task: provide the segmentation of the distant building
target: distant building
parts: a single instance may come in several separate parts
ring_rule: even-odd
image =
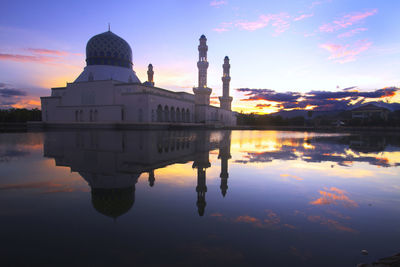
[[[155,87],[153,65],[149,64],[147,73],[148,77],[147,82],[141,83],[132,67],[132,50],[127,42],[110,31],[91,37],[86,46],[86,66],[83,71],[73,83],[68,83],[66,87],[52,88],[51,96],[41,97],[42,115],[42,121],[49,124],[54,123],[92,124],[99,123],[110,123],[177,124],[192,123],[212,125],[236,125],[236,116],[231,110],[232,97],[229,96],[230,70],[229,58],[225,56],[223,67],[223,93],[220,98],[220,107],[210,106],[210,96],[212,89],[207,87],[207,71],[208,67],[207,54],[208,49],[206,36],[202,35],[199,40],[198,83],[198,87],[192,89],[194,94],[183,92],[177,92]]]
[[[381,119],[386,121],[388,119],[389,109],[377,106],[373,104],[368,104],[352,109],[352,119],[357,118],[365,120],[374,119]]]

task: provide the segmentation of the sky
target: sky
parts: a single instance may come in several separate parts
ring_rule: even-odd
[[[222,94],[222,66],[224,57],[229,55],[231,66],[231,94],[234,98],[232,106],[235,111],[267,113],[283,109],[299,108],[314,109],[340,106],[369,101],[382,100],[388,102],[400,102],[400,24],[398,20],[400,0],[289,0],[274,1],[260,0],[182,0],[124,1],[16,1],[3,2],[0,23],[0,108],[19,107],[40,107],[40,96],[49,96],[51,87],[65,86],[67,82],[73,82],[85,66],[85,49],[87,41],[94,35],[107,31],[109,22],[113,32],[126,40],[132,47],[134,69],[142,83],[146,80],[147,64],[153,63],[156,86],[176,91],[191,92],[197,81],[198,40],[201,34],[206,34],[208,41],[208,86],[212,88],[212,103],[217,105],[217,96]]]

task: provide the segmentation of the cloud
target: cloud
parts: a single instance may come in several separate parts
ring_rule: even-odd
[[[1,151],[0,149],[0,163],[3,162],[8,162],[12,160],[18,159],[22,157],[24,157],[30,154],[30,152],[28,151],[20,150],[6,149],[5,151]]]
[[[35,54],[52,55],[64,56],[69,54],[69,53],[65,51],[53,50],[48,49],[34,48],[27,48],[26,50],[30,52]]]
[[[227,4],[228,2],[224,0],[219,0],[221,1],[215,0],[214,0],[210,2],[210,6],[217,7],[217,8]]]
[[[223,24],[222,22],[218,28],[214,28],[213,31],[220,32],[225,32],[231,30],[233,26],[233,23],[231,22],[223,22]]]
[[[244,223],[252,225],[255,227],[260,228],[280,227],[281,220],[279,216],[274,212],[271,210],[266,209],[268,210],[265,210],[266,215],[266,219],[261,219],[247,215],[239,216],[234,219],[233,218],[233,222],[238,223]],[[282,226],[284,226],[292,229],[296,227],[293,226],[288,224],[286,224]]]
[[[314,16],[314,14],[312,13],[310,14],[303,14],[293,19],[295,21],[299,21],[304,19],[307,18]]]
[[[280,174],[281,177],[285,177],[294,179],[295,180],[300,181],[304,180],[304,179],[295,175],[287,174]]]
[[[357,87],[350,87],[340,91],[310,91],[305,93],[293,92],[285,92],[283,93],[277,92],[271,89],[260,89],[240,88],[235,90],[244,93],[247,98],[241,99],[241,101],[266,101],[275,102],[281,109],[303,109],[309,106],[316,106],[313,110],[340,110],[347,109],[352,105],[351,103],[357,100],[360,103],[367,99],[375,99],[379,100],[382,98],[394,96],[400,89],[396,87],[389,87],[367,92],[361,92],[354,89]],[[257,103],[256,108],[260,108],[267,107],[263,105],[271,105],[271,103]]]
[[[275,91],[271,89],[256,89],[242,88],[238,88],[240,89],[235,89],[239,92],[246,92],[245,96],[249,96],[248,97],[247,99],[242,99],[242,101],[246,101],[251,100],[249,101],[258,100],[263,100],[281,102],[292,102],[297,101],[298,97],[299,99],[301,95],[300,93],[292,92],[280,93]]]
[[[0,88],[0,97],[8,98],[16,96],[26,96],[26,92],[18,89],[6,88]]]
[[[46,63],[50,63],[58,60],[56,58],[48,56],[32,55],[11,54],[0,53],[0,60],[14,61],[17,62],[31,62]]]
[[[319,223],[319,224],[328,226],[330,228],[341,231],[356,233],[357,231],[349,227],[343,225],[337,221],[332,219],[329,219],[322,216],[316,215],[311,215],[306,218],[311,222]]]
[[[335,164],[346,167],[346,162],[361,163],[367,163],[371,165],[378,166],[386,168],[399,166],[400,163],[395,161],[391,162],[387,158],[373,154],[361,154],[357,151],[362,151],[364,152],[369,149],[371,141],[368,138],[362,139],[360,145],[354,145],[354,139],[350,136],[345,137],[341,136],[335,137],[326,137],[314,139],[313,143],[308,143],[307,141],[297,142],[288,142],[284,144],[276,146],[271,152],[271,150],[263,152],[253,152],[249,151],[241,160],[237,160],[234,162],[243,164],[250,163],[260,163],[271,162],[275,160],[284,160],[286,161],[293,160],[316,163],[325,162],[337,163]],[[378,142],[393,146],[399,146],[395,143],[388,143],[388,139],[384,138]],[[340,191],[336,188],[331,188],[330,191],[335,194],[345,194],[344,191]],[[285,179],[289,178],[290,174],[281,174]],[[383,145],[379,151],[384,151],[386,145]],[[303,178],[295,176],[294,179]]]
[[[366,28],[355,28],[357,29],[353,29],[349,31],[338,35],[337,37],[340,38],[346,38],[351,37],[357,34],[358,33],[363,32],[369,30]]]
[[[319,5],[326,3],[329,3],[333,0],[326,0],[324,1],[316,1],[312,2],[309,8],[311,9]]]
[[[225,22],[221,23],[219,27],[213,29],[214,31],[219,32],[225,32],[230,30],[235,27],[239,29],[249,31],[253,31],[261,29],[266,27],[270,25],[273,27],[276,34],[282,33],[289,29],[290,25],[290,17],[287,13],[284,12],[276,14],[272,14],[260,15],[258,19],[254,21],[247,21]]]
[[[347,192],[343,190],[334,187],[329,188],[331,189],[325,188],[324,189],[319,191],[321,197],[315,200],[310,202],[311,205],[336,205],[339,203],[346,207],[358,207],[358,204],[347,196]]]
[[[257,104],[255,107],[259,109],[268,108],[266,107],[270,107],[273,105],[269,104]]]
[[[356,12],[345,15],[339,19],[335,20],[331,23],[324,24],[318,28],[322,32],[332,32],[345,28],[347,28],[355,24],[356,24],[360,23],[364,21],[364,19],[377,13],[378,9],[372,9],[374,10],[370,10],[363,12]]]
[[[38,98],[33,95],[29,95],[26,91],[27,90],[12,88],[12,86],[11,85],[4,83],[0,83],[0,109],[19,108],[40,108],[40,102]]]
[[[345,63],[349,62],[354,61],[356,60],[356,56],[370,48],[372,44],[372,42],[368,42],[367,40],[361,40],[351,45],[344,45],[328,43],[319,45],[321,49],[322,48],[330,52],[332,54],[327,58],[329,59],[339,63]]]
[[[282,33],[287,30],[290,26],[290,22],[289,21],[290,17],[287,13],[283,12],[282,13],[276,14],[271,14],[263,15],[259,16],[259,19],[255,21],[248,21],[238,22],[234,25],[243,30],[252,31],[263,28],[271,24],[272,27],[274,27],[276,33]]]
[[[72,53],[65,51],[57,50],[53,50],[41,48],[27,48],[23,50],[29,52],[29,54],[18,54],[4,53],[0,53],[0,60],[3,60],[19,62],[33,62],[46,64],[53,63],[53,64],[62,61],[66,56],[73,55],[82,55],[79,53]]]

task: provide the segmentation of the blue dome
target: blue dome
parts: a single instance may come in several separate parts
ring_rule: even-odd
[[[109,31],[93,36],[88,42],[86,48],[86,58],[87,66],[92,65],[107,65],[118,66],[128,68],[132,68],[132,51],[128,43],[123,39],[110,31]]]

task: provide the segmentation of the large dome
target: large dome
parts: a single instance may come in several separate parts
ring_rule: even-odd
[[[123,39],[110,31],[109,31],[93,36],[88,42],[86,48],[86,58],[87,66],[92,65],[105,65],[118,66],[128,68],[132,68],[132,51],[128,43]]]

